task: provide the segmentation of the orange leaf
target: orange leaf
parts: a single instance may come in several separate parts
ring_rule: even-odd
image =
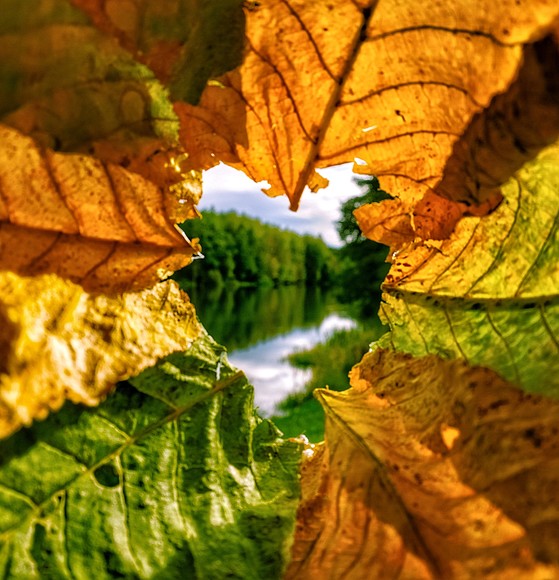
[[[109,292],[138,289],[152,284],[189,263],[199,249],[196,243],[191,243],[168,218],[166,203],[162,189],[140,176],[115,165],[106,164],[87,156],[55,153],[40,148],[29,138],[10,128],[0,127],[2,146],[0,150],[0,267],[26,275],[54,273],[83,285],[88,291]]]
[[[221,85],[206,88],[199,107],[175,106],[183,125],[182,136],[194,167],[210,168],[220,159],[243,170],[256,181],[269,180],[269,195],[287,194],[294,210],[306,185],[324,186],[316,182],[315,169],[361,159],[355,171],[380,176],[383,188],[408,203],[436,190],[455,147],[479,114],[515,80],[523,60],[523,45],[545,37],[559,14],[559,6],[548,0],[532,2],[529,9],[512,0],[496,7],[487,1],[473,10],[470,2],[463,0],[422,9],[397,0],[309,2],[302,0],[269,0],[247,17],[247,53],[243,67],[221,78]],[[482,194],[473,201],[485,201]]]

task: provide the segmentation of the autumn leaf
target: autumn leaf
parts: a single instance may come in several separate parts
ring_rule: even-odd
[[[0,415],[5,435],[60,407],[65,398],[93,406],[115,386],[171,351],[188,348],[198,331],[193,310],[175,286],[158,283],[149,291],[119,294],[122,290],[146,287],[188,261],[199,248],[178,235],[174,223],[195,215],[199,196],[199,171],[224,160],[289,197],[294,210],[307,184],[313,191],[326,184],[316,169],[354,160],[358,171],[379,176],[394,199],[362,208],[358,215],[365,233],[392,246],[383,313],[392,330],[352,374],[352,390],[318,392],[327,414],[327,441],[304,466],[297,530],[292,538],[300,447],[254,416],[251,389],[204,334],[189,351],[173,355],[124,385],[96,409],[69,406],[5,440],[0,452],[0,569],[4,577],[281,577],[294,544],[288,578],[558,578],[558,401],[521,390],[557,395],[558,4],[551,0],[483,2],[474,9],[465,0],[429,5],[428,9],[395,0],[273,0],[248,4],[244,65],[218,79],[207,80],[240,61],[243,8],[236,2],[7,0],[0,19]],[[207,83],[199,106],[191,105]]]
[[[227,13],[206,6],[166,5],[167,12],[154,4],[108,3],[104,6],[115,25],[108,31],[90,1],[83,6],[104,31],[98,30],[85,14],[65,0],[32,0],[23,4],[9,0],[3,7],[4,16],[0,24],[0,56],[4,65],[0,73],[0,81],[6,89],[0,97],[0,116],[5,126],[1,129],[0,168],[2,237],[0,267],[24,274],[56,273],[93,291],[114,292],[144,288],[187,265],[200,246],[190,242],[174,224],[199,215],[195,206],[202,194],[199,172],[182,170],[184,154],[178,142],[178,120],[167,88],[156,79],[155,73],[132,57],[149,48],[153,52],[145,55],[150,64],[173,65],[163,76],[175,92],[183,91],[193,97],[213,74],[220,73],[240,61],[243,13],[240,6],[231,4]],[[223,18],[231,19],[234,11],[240,28],[221,35],[210,56],[202,45],[195,65],[192,59],[195,44],[223,32]],[[175,22],[172,43],[175,59],[171,63],[160,50],[165,28],[178,12],[189,26]],[[118,26],[137,8],[142,28],[122,33]],[[122,48],[110,35],[111,30],[126,46]],[[192,66],[188,75],[184,71],[186,59]]]
[[[94,410],[70,406],[45,421],[4,441],[0,453],[0,573],[3,578],[92,578],[109,579],[118,576],[133,578],[232,578],[253,579],[279,577],[287,559],[298,496],[297,468],[300,455],[299,444],[280,440],[275,426],[254,416],[253,390],[242,373],[229,366],[223,349],[204,333],[187,353],[171,355],[156,367],[120,386],[108,400]]]
[[[457,361],[444,361],[432,355],[420,358],[382,350],[367,355],[351,374],[352,388],[347,392],[319,391],[319,397],[327,415],[326,449],[303,469],[303,495],[288,578],[496,578],[555,578],[559,576],[559,555],[556,542],[559,523],[558,469],[559,465],[559,404],[543,397],[525,395],[492,372]]]
[[[402,188],[396,190],[399,199],[383,204],[373,204],[362,209],[357,214],[363,231],[369,238],[390,245],[395,251],[415,240],[447,239],[463,214],[484,215],[497,207],[502,200],[501,187],[522,166],[537,156],[540,151],[556,142],[559,137],[559,84],[557,77],[559,54],[556,41],[549,35],[543,40],[524,48],[522,65],[516,78],[505,94],[496,96],[486,108],[476,114],[462,135],[453,145],[452,155],[447,159],[442,178],[418,195],[402,195]],[[383,178],[383,187],[396,186],[396,180]]]
[[[507,90],[516,77],[524,60],[523,45],[542,39],[551,30],[559,14],[557,3],[545,0],[531,2],[529,8],[512,0],[498,6],[485,2],[472,11],[471,3],[462,0],[421,9],[395,0],[354,2],[343,0],[321,3],[314,2],[271,0],[247,16],[247,52],[243,66],[220,79],[222,86],[208,86],[198,107],[176,106],[182,122],[182,136],[194,167],[211,167],[221,160],[244,171],[256,181],[267,180],[270,184],[269,195],[287,194],[294,210],[306,185],[315,190],[325,185],[325,180],[317,176],[315,169],[358,160],[355,171],[379,176],[384,189],[402,199],[405,206],[416,203],[439,185],[449,159],[474,118],[489,106],[494,96]],[[542,114],[530,106],[527,116]],[[275,42],[270,42],[270,31],[275,31]]]
[[[165,87],[158,82],[153,72],[136,61],[112,39],[102,34],[91,24],[83,13],[63,0],[30,0],[24,4],[9,0],[3,6],[4,17],[0,23],[0,53],[4,64],[0,72],[0,79],[5,89],[0,96],[0,112],[3,122],[31,137],[42,147],[64,152],[73,152],[95,156],[103,161],[114,163],[141,174],[161,186],[178,181],[177,172],[164,167],[177,152],[178,123]]]
[[[559,392],[559,313],[558,306],[559,276],[558,233],[559,199],[556,188],[559,181],[559,144],[543,150],[536,159],[526,164],[502,189],[504,202],[490,216],[462,218],[451,237],[439,244],[428,243],[403,249],[394,257],[391,269],[383,285],[382,316],[392,330],[382,344],[419,356],[432,353],[448,358],[460,358],[471,364],[490,367],[525,390],[557,396]]]
[[[4,438],[23,426],[29,426],[33,420],[45,418],[49,412],[58,411],[66,399],[76,403],[96,405],[113,389],[117,382],[137,374],[171,352],[187,350],[200,331],[194,308],[174,282],[162,283],[149,290],[110,297],[89,295],[79,286],[62,280],[54,275],[23,278],[5,272],[0,274],[0,317],[2,332],[0,347],[2,362],[0,373],[0,438]]]
[[[110,292],[139,289],[151,285],[189,263],[200,247],[192,242],[167,218],[164,198],[160,189],[147,180],[116,165],[104,164],[88,156],[55,153],[39,149],[32,140],[9,128],[0,126],[0,181],[2,188],[0,199],[0,264],[3,268],[27,275],[54,273],[80,284],[88,290]]]
[[[190,94],[191,101],[210,78],[236,66],[242,58],[242,32],[244,15],[239,2],[228,0],[213,3],[125,1],[100,3],[93,0],[30,0],[22,4],[14,0],[6,0],[3,5],[4,17],[0,23],[0,52],[4,65],[0,73],[0,79],[5,89],[0,96],[0,114],[5,122],[36,139],[41,145],[59,150],[94,154],[102,160],[120,164],[150,178],[160,185],[180,178],[173,169],[165,170],[169,157],[178,156],[178,120],[174,112],[168,88]],[[229,27],[223,30],[224,20]]]

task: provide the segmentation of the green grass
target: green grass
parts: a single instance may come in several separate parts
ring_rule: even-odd
[[[314,389],[327,387],[333,390],[342,391],[349,387],[348,373],[354,365],[358,363],[369,348],[369,344],[380,337],[385,330],[377,320],[369,325],[364,325],[353,329],[335,331],[325,342],[315,345],[312,349],[293,353],[287,357],[290,363],[297,368],[312,370],[312,377],[305,387],[303,391],[291,394],[278,405],[279,414],[271,418],[286,437],[295,437],[303,433],[312,442],[320,442],[324,436],[324,414],[320,405],[313,395]]]

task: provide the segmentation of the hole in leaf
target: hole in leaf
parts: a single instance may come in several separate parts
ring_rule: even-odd
[[[94,471],[94,476],[99,484],[105,487],[113,488],[119,485],[120,481],[119,475],[115,468],[112,464],[104,464]]]

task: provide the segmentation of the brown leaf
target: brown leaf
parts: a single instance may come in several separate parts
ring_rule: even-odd
[[[559,15],[558,3],[548,0],[533,1],[529,8],[514,0],[496,4],[485,1],[474,10],[466,0],[431,5],[425,10],[396,0],[355,2],[342,0],[321,3],[298,0],[270,0],[247,17],[248,49],[243,67],[221,78],[222,86],[207,87],[198,108],[180,105],[176,108],[183,123],[182,136],[194,167],[211,167],[220,159],[244,171],[256,181],[269,180],[269,195],[287,194],[295,210],[304,187],[315,179],[315,169],[361,159],[355,171],[380,176],[383,188],[400,198],[408,205],[436,189],[455,147],[473,121],[515,79],[523,60],[523,45],[544,37]],[[474,202],[484,201],[484,194]]]
[[[170,353],[188,348],[200,331],[194,308],[174,282],[161,283],[148,290],[109,297],[88,295],[82,288],[53,275],[22,278],[10,273],[0,273],[0,318],[2,330],[0,346],[0,438],[6,437],[22,426],[29,426],[33,420],[45,418],[49,412],[58,410],[67,398],[74,403],[97,405],[118,382],[137,374]]]
[[[303,471],[303,501],[300,508],[291,566],[287,576],[291,578],[481,578],[559,578],[559,428],[559,403],[548,399],[524,394],[485,368],[469,367],[461,361],[444,361],[434,356],[420,358],[379,350],[367,355],[351,374],[352,388],[347,392],[318,391],[327,415],[326,451]]]
[[[89,156],[64,154],[41,149],[29,138],[10,128],[0,126],[0,267],[26,275],[54,273],[83,285],[88,291],[107,292],[139,289],[152,284],[189,263],[200,247],[189,241],[167,216],[168,210],[162,189],[147,180],[116,165],[105,164]]]

